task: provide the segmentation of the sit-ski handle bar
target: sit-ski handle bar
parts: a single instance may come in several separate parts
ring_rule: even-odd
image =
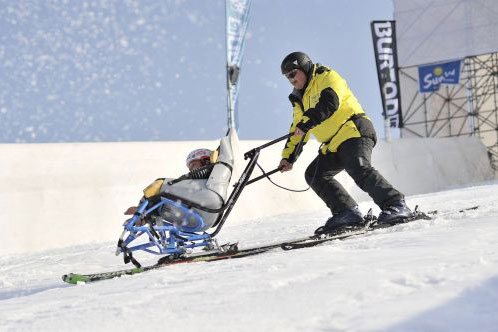
[[[291,137],[294,133],[290,133],[265,144],[254,149],[244,154],[244,159],[247,159],[251,157],[258,151],[258,152],[262,149],[267,147],[287,138]],[[261,179],[269,176],[281,170],[281,167],[277,167],[271,171],[267,172],[266,173],[248,181],[247,181],[246,185],[253,183]],[[301,139],[296,148],[294,156],[290,162],[292,164],[294,163],[301,152],[304,144],[305,135],[303,135]]]
[[[256,163],[260,150],[287,138],[288,138],[294,134],[288,134],[256,148],[244,154],[244,159],[251,159],[246,167],[246,168],[227,201],[221,208],[215,209],[205,207],[197,203],[175,195],[166,193],[160,194],[161,197],[182,201],[182,202],[187,204],[191,207],[212,213],[219,213],[223,211],[219,216],[216,222],[214,223],[215,231],[209,235],[212,237],[216,236],[223,226],[242,190],[246,185],[259,180],[280,170],[280,168],[277,168],[268,173],[248,181],[248,177],[250,177]],[[296,153],[301,150],[304,143],[304,136],[296,148]],[[291,161],[295,163],[295,158]],[[298,156],[298,153],[294,154]]]

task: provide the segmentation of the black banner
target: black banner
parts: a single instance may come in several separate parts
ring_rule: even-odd
[[[383,106],[383,112],[384,118],[389,120],[390,127],[403,128],[403,123],[401,109],[401,103],[399,83],[398,68],[396,45],[396,38],[395,21],[371,21],[371,27],[379,84]]]

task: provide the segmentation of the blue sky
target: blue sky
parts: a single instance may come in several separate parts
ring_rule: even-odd
[[[0,0],[0,137],[0,142],[66,142],[191,140],[216,139],[226,132],[225,23],[224,0],[156,1],[71,1],[67,0],[35,1],[14,1]],[[383,137],[382,111],[370,30],[370,20],[392,19],[392,2],[388,0],[366,1],[335,1],[253,0],[252,9],[240,79],[239,102],[239,135],[241,139],[268,139],[284,135],[289,127],[292,112],[287,98],[292,86],[280,75],[280,62],[286,54],[298,50],[308,53],[313,60],[330,66],[343,76],[373,121],[379,136]]]

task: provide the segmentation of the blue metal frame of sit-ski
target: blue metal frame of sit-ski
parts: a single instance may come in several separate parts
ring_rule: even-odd
[[[184,254],[186,250],[200,247],[211,249],[214,236],[219,232],[244,187],[270,175],[280,170],[279,168],[273,170],[251,180],[249,178],[253,171],[261,150],[277,142],[288,138],[292,134],[288,134],[245,153],[244,159],[250,159],[245,169],[226,203],[220,209],[213,209],[204,207],[195,202],[170,194],[160,194],[160,202],[147,209],[150,200],[144,199],[140,204],[137,211],[130,220],[124,224],[124,229],[118,243],[116,254],[124,253],[125,263],[132,262],[136,265],[140,265],[132,256],[132,252],[139,250],[158,255],[165,255]],[[134,225],[139,221],[143,220],[147,215],[164,205],[168,205],[180,211],[182,222],[193,217],[197,222],[197,227],[183,230],[172,224],[156,225],[146,224],[139,226]],[[193,208],[213,213],[221,213],[213,226],[218,228],[212,233],[196,233],[206,227],[202,217],[192,209]],[[145,234],[149,242],[129,247],[132,242]],[[303,138],[296,149],[301,151],[304,140]],[[128,231],[130,235],[123,239]],[[183,203],[192,208],[187,208]]]
[[[124,232],[129,231],[130,233],[126,239],[121,242],[119,247],[124,248],[131,252],[138,250],[142,250],[146,252],[159,255],[166,254],[177,254],[182,253],[187,249],[207,246],[211,238],[208,233],[200,234],[193,233],[202,229],[205,225],[201,216],[194,211],[185,207],[179,203],[163,197],[161,201],[149,209],[145,209],[149,203],[149,200],[145,200],[141,203],[133,217],[124,225]],[[181,210],[182,214],[182,220],[193,217],[197,222],[197,227],[186,232],[171,224],[167,224],[160,226],[147,224],[140,226],[134,225],[145,216],[164,205],[169,205]],[[147,235],[150,242],[130,247],[128,245],[143,234]],[[152,247],[156,247],[157,251],[150,249]]]

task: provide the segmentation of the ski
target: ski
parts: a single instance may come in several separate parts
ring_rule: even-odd
[[[392,226],[408,223],[416,220],[425,219],[433,219],[427,216],[428,217],[415,217],[393,225],[370,225],[365,227],[348,230],[343,231],[339,233],[324,234],[316,237],[312,239],[305,241],[293,243],[286,243],[282,244],[281,248],[286,251],[297,249],[312,247],[322,244],[322,243],[336,240],[340,240],[357,235],[361,235],[372,231],[376,229],[394,227]]]
[[[176,256],[174,255],[162,257],[156,264],[147,266],[90,274],[69,273],[62,276],[63,281],[70,284],[88,283],[116,278],[126,275],[133,275],[166,267],[172,265],[199,262],[213,262],[223,260],[241,258],[261,254],[269,251],[273,249],[280,248],[287,251],[290,250],[316,246],[322,243],[335,240],[340,240],[357,235],[361,235],[379,228],[391,227],[395,225],[375,225],[375,218],[369,218],[367,217],[365,227],[344,229],[331,233],[319,235],[310,235],[299,238],[243,249],[238,249],[237,244],[233,244],[226,247],[221,251],[214,251],[204,252],[183,256]],[[422,219],[432,219],[438,216],[449,215],[455,213],[462,213],[467,211],[476,210],[479,206],[471,207],[457,210],[439,211],[438,210],[430,211],[426,214],[415,209],[416,216],[403,222],[404,223]],[[371,216],[371,212],[366,216]]]
[[[154,270],[168,266],[178,264],[201,262],[211,262],[223,260],[241,258],[255,255],[263,253],[273,249],[279,248],[284,243],[291,243],[304,241],[316,237],[314,236],[306,236],[289,241],[273,243],[265,245],[252,247],[244,249],[238,249],[237,245],[232,245],[232,247],[225,251],[199,253],[183,256],[177,256],[173,255],[162,257],[156,264],[142,267],[137,267],[121,270],[89,274],[68,273],[62,276],[63,281],[70,284],[87,283],[117,278],[126,275],[133,275],[148,271]]]
[[[308,239],[303,241],[295,242],[288,242],[282,243],[280,247],[285,251],[302,248],[310,247],[318,245],[325,242],[336,240],[340,240],[345,239],[352,236],[364,234],[364,233],[368,232],[368,228],[364,227],[348,229],[343,229],[338,232],[312,236]]]
[[[63,281],[70,284],[87,283],[111,279],[117,278],[126,275],[133,275],[157,269],[176,264],[196,262],[208,262],[231,258],[239,258],[260,253],[261,251],[254,250],[250,252],[229,252],[216,254],[212,253],[193,256],[181,257],[172,257],[168,256],[164,257],[156,264],[142,267],[138,267],[114,271],[105,272],[90,274],[86,274],[70,273],[62,276]]]
[[[419,220],[430,220],[434,219],[438,216],[443,216],[475,210],[479,208],[479,206],[474,206],[462,209],[441,211],[436,210],[430,211],[426,213],[419,211],[417,206],[414,210],[414,215],[413,217],[394,224],[376,224],[376,220],[372,220],[372,218],[367,218],[365,226],[360,228],[339,230],[334,233],[330,233],[321,235],[313,236],[306,240],[300,241],[296,241],[289,243],[282,243],[281,248],[286,251],[316,246],[328,241],[341,240],[353,236],[367,233],[377,229],[387,228]]]
[[[172,265],[185,263],[202,262],[209,262],[233,258],[240,258],[258,254],[270,250],[266,248],[253,248],[249,250],[239,250],[235,249],[230,251],[213,253],[201,253],[189,256],[177,256],[173,255],[162,257],[156,264],[142,267],[137,267],[121,270],[89,274],[70,273],[62,276],[63,281],[70,284],[87,283],[111,279],[117,278],[126,275],[133,275],[166,267]]]
[[[305,240],[301,241],[288,242],[284,243],[280,246],[283,250],[287,251],[291,250],[315,246],[325,242],[336,240],[340,240],[345,239],[352,236],[359,235],[363,234],[369,231],[371,227],[376,221],[376,217],[372,213],[372,209],[370,209],[364,217],[364,224],[361,226],[357,226],[353,227],[349,226],[337,229],[335,231],[328,233],[311,236],[311,237]]]

